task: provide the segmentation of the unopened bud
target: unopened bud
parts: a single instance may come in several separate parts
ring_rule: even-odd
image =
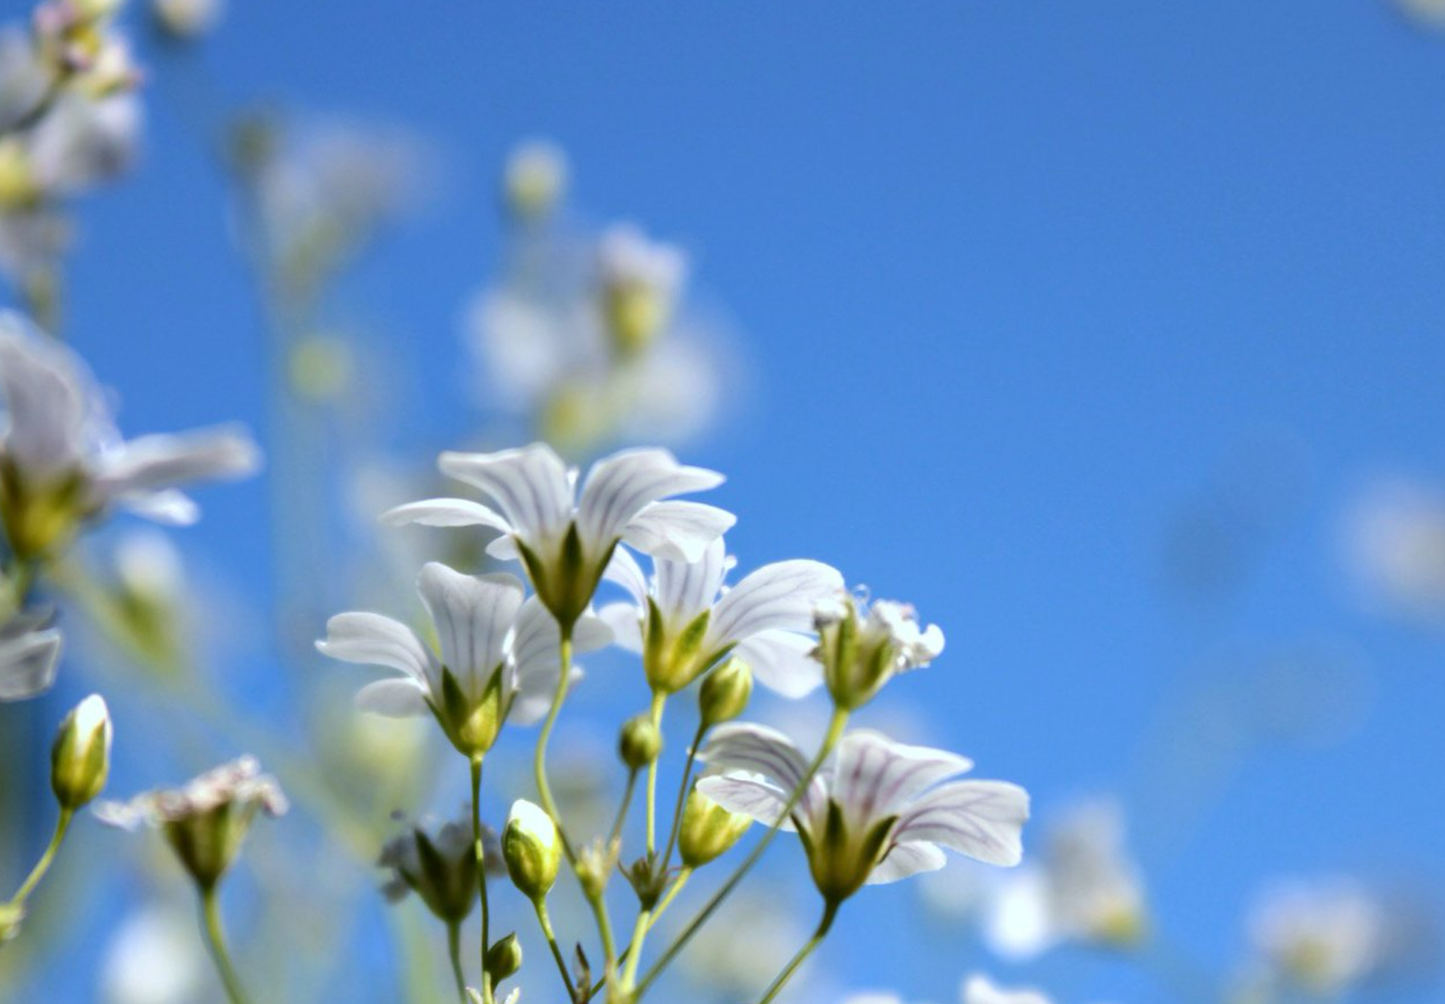
[[[751,671],[747,663],[737,657],[731,657],[704,680],[699,693],[699,705],[702,727],[706,729],[736,718],[746,707],[751,697],[753,682]]]
[[[494,987],[519,971],[523,961],[522,948],[514,932],[494,943],[488,950],[485,957],[485,969],[490,976]]]
[[[619,741],[619,754],[623,762],[632,770],[638,770],[652,763],[661,752],[663,739],[660,730],[648,715],[638,715],[627,722],[622,729]]]
[[[602,896],[613,868],[617,862],[617,850],[615,845],[606,844],[599,838],[584,848],[578,856],[576,870],[579,883],[587,897],[594,900]]]
[[[63,809],[75,811],[92,801],[103,789],[108,778],[112,733],[112,726],[105,700],[98,695],[90,695],[66,716],[59,729],[52,750],[51,784],[56,798]]]
[[[683,864],[689,868],[697,868],[709,863],[728,851],[739,841],[752,822],[751,817],[731,812],[695,788],[687,798],[679,833],[679,847]]]
[[[554,821],[542,808],[526,800],[517,800],[512,807],[503,836],[503,855],[511,880],[522,893],[535,902],[544,898],[555,882],[562,852],[561,838]]]

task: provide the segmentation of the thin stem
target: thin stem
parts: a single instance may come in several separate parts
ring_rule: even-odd
[[[645,975],[638,986],[634,1000],[639,999],[724,901],[737,887],[760,858],[808,789],[813,778],[841,737],[848,719],[848,711],[838,707],[834,712],[826,737],[802,779],[790,796],[774,823],[754,847],[750,854],[711,898]]]
[[[490,919],[486,873],[485,850],[481,818],[480,802],[483,760],[481,756],[475,756],[470,759],[472,796],[472,817],[475,855],[481,908],[481,932],[480,953],[483,977],[483,997],[486,1004],[491,1002],[490,982],[486,973],[486,955],[490,945],[489,928]]]
[[[605,961],[605,973],[609,980],[616,971],[617,959],[610,919],[606,906],[604,894],[600,892],[596,895],[589,894],[587,898],[594,914],[602,943]]]
[[[632,768],[629,772],[623,795],[616,814],[609,836],[609,845],[615,844],[619,841],[626,816],[630,806],[635,787],[638,771]]]
[[[74,813],[72,809],[61,808],[53,835],[43,854],[10,901],[9,905],[17,906],[24,903],[49,869],[67,832]]]
[[[825,938],[838,911],[839,903],[831,901],[825,907],[824,914],[814,934],[779,974],[758,1004],[770,1004],[802,964]]]
[[[649,922],[649,929],[656,924],[662,915],[668,908],[686,884],[692,873],[692,869],[684,866],[678,873],[676,878],[668,891],[652,912],[651,918]]]
[[[449,957],[456,988],[462,1004],[468,1004],[468,998],[464,973],[461,958],[460,923],[456,921],[448,921],[447,925]]]
[[[568,998],[571,1002],[576,1000],[576,991],[567,967],[565,959],[557,942],[546,906],[545,899],[539,897],[534,903],[537,917],[561,976],[568,993]]]
[[[646,798],[646,849],[649,856],[655,851],[656,794],[658,767],[658,758],[654,757],[648,765],[648,778]],[[654,693],[650,708],[650,720],[654,729],[660,730],[666,695],[660,691]]]
[[[621,986],[624,998],[635,983],[638,964],[642,955],[643,942],[651,925],[651,910],[645,910],[638,913],[632,935],[624,970],[621,977]]]
[[[543,808],[557,825],[564,853],[568,860],[575,868],[577,856],[565,834],[547,778],[546,767],[546,754],[549,740],[568,690],[572,652],[572,629],[570,625],[560,625],[560,671],[558,684],[550,709],[540,732],[534,755],[534,771],[536,783]]]
[[[227,949],[218,907],[217,887],[213,885],[201,889],[202,925],[210,953],[223,985],[230,1004],[250,1004],[243,990]]]
[[[707,731],[706,723],[700,723],[697,729],[687,755],[669,836],[663,856],[663,868],[668,866],[680,833],[680,827],[688,795],[690,794],[690,781],[698,750],[701,745]]]

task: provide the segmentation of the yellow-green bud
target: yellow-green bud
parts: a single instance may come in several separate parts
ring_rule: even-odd
[[[93,694],[86,698],[66,716],[59,729],[52,750],[51,784],[56,798],[63,809],[73,811],[80,809],[94,799],[104,788],[108,775],[113,730],[107,707],[102,697]]]
[[[581,850],[576,865],[576,875],[585,895],[590,899],[596,899],[602,896],[617,860],[617,844],[606,844],[600,837]]]
[[[739,841],[752,822],[751,817],[731,812],[695,788],[686,801],[679,833],[679,847],[683,864],[689,868],[697,868],[709,863],[728,851]]]
[[[23,903],[2,903],[0,907],[0,946],[18,936],[25,916],[25,908]]]
[[[663,740],[660,729],[656,726],[648,715],[639,715],[629,720],[623,727],[619,741],[619,754],[623,762],[632,770],[638,770],[652,763],[661,752]]]
[[[494,943],[488,950],[485,957],[485,970],[490,975],[494,987],[519,971],[523,961],[522,948],[514,932]]]
[[[699,692],[699,705],[702,727],[706,729],[733,719],[741,714],[750,700],[753,684],[752,672],[746,662],[737,657],[732,657],[705,678]]]
[[[555,823],[542,808],[526,800],[517,800],[512,807],[502,840],[503,855],[511,880],[523,894],[535,902],[542,900],[555,882],[562,853],[561,838]]]

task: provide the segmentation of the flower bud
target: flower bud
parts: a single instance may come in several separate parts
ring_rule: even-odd
[[[576,875],[585,895],[591,900],[602,896],[613,869],[617,863],[617,844],[607,844],[599,837],[580,851],[576,865]]]
[[[86,805],[100,793],[107,781],[113,730],[107,707],[102,697],[93,694],[86,698],[66,716],[59,729],[52,750],[51,782],[53,791],[62,809],[74,811]]]
[[[514,932],[494,943],[487,951],[484,962],[486,971],[490,976],[494,987],[519,971],[523,961],[522,948]]]
[[[702,728],[707,729],[735,718],[745,709],[751,697],[753,682],[750,667],[741,659],[734,656],[705,678],[699,692],[699,705]]]
[[[751,817],[731,812],[701,792],[694,788],[687,799],[679,832],[679,848],[683,864],[689,868],[697,868],[709,863],[728,851],[738,842],[751,824]]]
[[[518,800],[512,805],[502,842],[504,860],[513,883],[522,893],[535,902],[542,900],[555,882],[562,852],[561,838],[555,823],[542,808],[527,800]]]
[[[652,763],[661,752],[663,739],[660,730],[648,715],[639,715],[627,721],[621,732],[619,742],[619,754],[623,762],[632,770],[638,770]]]

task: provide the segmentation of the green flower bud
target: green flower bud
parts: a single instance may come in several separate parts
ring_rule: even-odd
[[[532,901],[539,902],[546,896],[556,879],[562,853],[561,838],[555,823],[542,808],[527,800],[517,800],[512,807],[502,840],[503,856],[510,876],[515,886]]]
[[[113,730],[107,707],[102,697],[93,694],[86,698],[66,716],[59,729],[52,749],[51,783],[53,791],[62,809],[75,811],[92,801],[104,787],[108,776]]]
[[[617,844],[606,844],[600,837],[581,850],[578,858],[576,868],[577,877],[585,895],[592,899],[602,896],[613,869],[617,863]]]
[[[522,948],[514,932],[494,943],[487,951],[484,962],[486,971],[491,977],[494,987],[519,971],[523,961]]]
[[[663,741],[661,732],[648,715],[638,715],[627,722],[622,729],[619,740],[619,754],[623,762],[632,770],[639,770],[656,760],[661,751]]]
[[[752,823],[751,817],[731,812],[694,788],[687,799],[679,832],[679,847],[682,861],[686,867],[695,869],[711,862],[732,848],[741,838]]]
[[[702,727],[706,729],[738,717],[746,707],[751,697],[753,682],[750,667],[741,658],[733,657],[706,677],[700,689],[699,704]]]

